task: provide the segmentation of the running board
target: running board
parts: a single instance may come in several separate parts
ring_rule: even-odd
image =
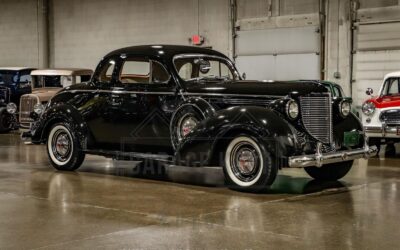
[[[95,155],[103,156],[108,158],[119,159],[125,159],[127,158],[132,161],[152,160],[169,163],[172,163],[174,157],[170,155],[162,154],[150,154],[134,152],[109,151],[105,150],[86,150],[85,153]]]

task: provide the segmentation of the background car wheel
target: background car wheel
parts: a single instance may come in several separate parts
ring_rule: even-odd
[[[171,128],[170,126],[172,142],[175,149],[177,148],[179,144],[188,134],[192,132],[197,125],[205,118],[201,113],[191,106],[187,106],[179,110],[174,116],[171,122]]]
[[[320,168],[316,167],[309,167],[305,168],[305,171],[313,178],[317,180],[326,181],[336,181],[346,176],[351,169],[353,165],[354,161],[350,161],[348,162],[342,162],[333,164],[325,165]]]
[[[56,124],[52,127],[48,136],[47,145],[47,150],[50,161],[53,167],[58,170],[67,171],[73,171],[79,168],[84,161],[85,155],[82,150],[77,136],[71,128],[69,124],[59,123],[61,124]]]
[[[276,178],[278,169],[275,160],[265,148],[263,144],[259,143],[257,139],[246,135],[241,135],[232,140],[228,145],[225,152],[224,167],[225,178],[229,188],[240,191],[251,192],[257,192],[265,190],[273,183]]]
[[[12,118],[7,112],[6,109],[2,108],[4,109],[0,109],[0,133],[6,133],[10,131],[11,130],[11,126]]]

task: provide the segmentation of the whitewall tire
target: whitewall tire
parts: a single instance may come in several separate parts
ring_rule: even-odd
[[[235,137],[228,145],[225,152],[224,163],[224,170],[226,181],[230,188],[243,191],[260,191],[269,187],[275,179],[277,174],[277,168],[274,159],[269,152],[265,149],[264,145],[255,138],[245,135],[240,135],[242,136]]]
[[[47,150],[50,161],[54,168],[65,171],[74,171],[80,167],[84,159],[85,155],[80,146],[79,141],[77,137],[71,128],[70,124],[55,124],[50,130],[47,141]]]

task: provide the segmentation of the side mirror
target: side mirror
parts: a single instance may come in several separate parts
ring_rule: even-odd
[[[242,74],[242,79],[245,80],[246,80],[247,76],[245,72]]]
[[[373,89],[371,88],[369,88],[366,90],[366,94],[369,96],[371,96],[373,93]]]

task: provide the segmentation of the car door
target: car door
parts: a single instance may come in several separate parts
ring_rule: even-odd
[[[177,102],[177,96],[174,90],[174,85],[168,72],[165,68],[162,63],[148,57],[134,56],[129,56],[122,61],[117,83],[114,88],[113,97],[117,98],[119,102],[114,104],[119,107],[116,113],[116,128],[120,145],[120,150],[132,152],[159,153],[171,153],[171,142],[169,132],[169,123]]]
[[[113,134],[114,124],[114,116],[116,107],[113,103],[113,98],[112,93],[115,83],[117,69],[116,65],[118,61],[118,58],[107,58],[101,63],[96,71],[98,75],[94,76],[93,81],[95,86],[94,88],[83,94],[88,95],[85,99],[89,100],[81,107],[81,112],[88,126],[95,141],[96,147],[103,149],[110,149],[114,150],[117,149],[118,145]]]

